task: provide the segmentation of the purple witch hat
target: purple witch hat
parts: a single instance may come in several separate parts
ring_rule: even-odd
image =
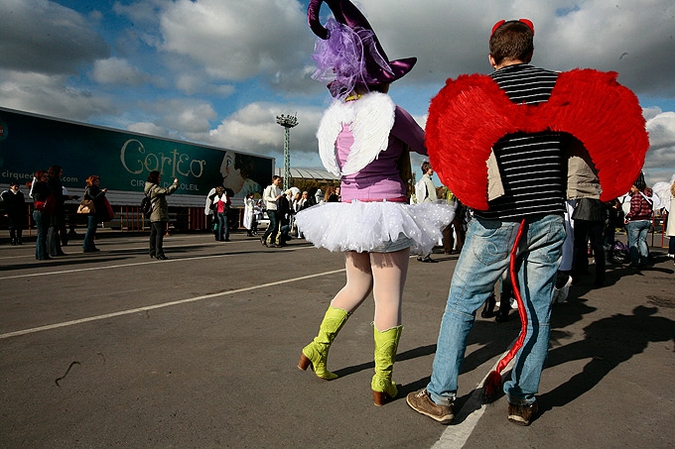
[[[321,40],[317,42],[313,58],[317,64],[317,70],[313,76],[316,79],[331,81],[328,86],[333,97],[345,97],[358,85],[369,87],[390,83],[401,78],[411,70],[417,61],[415,57],[389,61],[370,24],[357,7],[348,0],[311,0],[308,7],[308,22],[311,29]],[[335,18],[329,20],[325,27],[320,23],[319,14],[321,6],[324,2],[329,6]]]

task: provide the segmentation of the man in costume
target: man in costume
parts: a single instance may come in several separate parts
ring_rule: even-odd
[[[476,312],[491,293],[495,283],[508,266],[522,324],[521,333],[516,343],[487,379],[483,392],[490,400],[501,383],[500,371],[516,356],[510,378],[503,387],[508,403],[508,420],[516,424],[529,425],[537,411],[536,395],[548,349],[552,298],[565,235],[563,218],[566,183],[566,148],[575,138],[582,142],[598,172],[603,200],[610,199],[627,190],[626,180],[635,180],[649,145],[641,109],[634,94],[616,82],[616,74],[585,70],[558,73],[532,66],[534,26],[529,20],[500,21],[492,29],[489,60],[495,71],[490,76],[473,75],[447,81],[445,86],[431,102],[426,132],[430,160],[440,179],[476,214],[469,227],[464,248],[456,266],[440,330],[431,379],[426,388],[408,395],[407,402],[414,410],[446,425],[454,419],[453,403],[457,393],[458,378],[466,347],[466,338],[473,325]]]

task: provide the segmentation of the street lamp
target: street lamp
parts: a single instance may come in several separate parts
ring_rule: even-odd
[[[290,128],[294,127],[298,125],[297,117],[289,115],[282,114],[276,117],[276,122],[280,125],[285,128],[284,151],[284,173],[283,180],[284,192],[290,188]]]

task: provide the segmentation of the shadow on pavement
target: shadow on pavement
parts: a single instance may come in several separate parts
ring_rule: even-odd
[[[540,411],[550,410],[554,407],[563,406],[575,400],[593,388],[611,371],[634,356],[643,352],[649,343],[675,341],[675,322],[667,318],[654,316],[659,311],[657,307],[636,306],[633,310],[633,315],[616,314],[596,321],[584,328],[584,339],[550,350],[546,369],[575,360],[590,359],[583,370],[553,390],[540,396]]]

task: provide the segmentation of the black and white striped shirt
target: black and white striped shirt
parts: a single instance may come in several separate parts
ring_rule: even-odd
[[[548,131],[531,134],[519,133],[506,135],[492,147],[497,160],[505,195],[489,202],[488,211],[475,211],[478,216],[490,219],[510,219],[543,214],[562,214],[565,195],[565,174],[562,150],[568,135]],[[512,102],[519,104],[536,104],[548,101],[557,79],[557,73],[527,64],[520,64],[503,68],[490,75],[506,93]]]

